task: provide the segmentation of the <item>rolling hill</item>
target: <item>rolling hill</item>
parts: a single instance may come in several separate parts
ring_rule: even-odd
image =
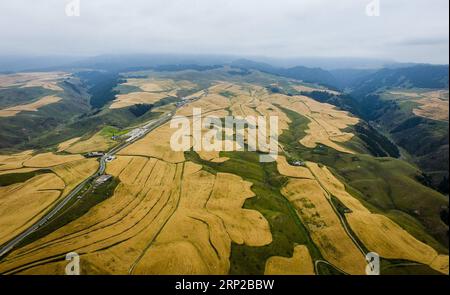
[[[365,274],[365,254],[373,250],[382,257],[381,273],[448,274],[448,197],[435,190],[422,169],[405,161],[405,154],[423,153],[427,157],[438,136],[448,135],[448,130],[439,124],[429,125],[430,108],[446,97],[441,91],[417,89],[387,88],[377,93],[380,107],[369,112],[361,97],[328,88],[318,81],[330,76],[322,70],[306,70],[299,66],[282,74],[245,66],[171,66],[161,68],[120,72],[98,72],[70,73],[70,80],[57,83],[62,100],[16,116],[32,126],[37,118],[52,117],[57,123],[54,127],[37,130],[21,143],[10,142],[0,156],[0,193],[2,216],[0,227],[8,234],[2,242],[6,242],[30,226],[80,183],[87,182],[73,199],[0,258],[0,274],[64,274],[66,253],[74,251],[82,257],[82,274]],[[260,162],[260,156],[267,155],[259,144],[249,151],[249,136],[243,150],[211,151],[196,149],[193,140],[186,151],[175,151],[170,144],[174,130],[168,120],[172,115],[192,117],[194,108],[201,108],[202,113],[215,115],[221,123],[228,116],[278,116],[279,152],[274,162]],[[83,158],[82,153],[94,150],[106,151],[115,148],[114,158],[104,162],[109,179],[103,183],[91,177],[99,164],[96,160]],[[57,108],[59,103],[70,110],[65,121],[45,108]],[[160,123],[127,145],[127,139],[146,125]],[[403,149],[400,139],[414,137],[418,144],[407,143],[414,151]],[[237,131],[220,141],[237,142]],[[429,147],[418,141],[430,132]],[[82,110],[71,107],[78,99],[84,101]],[[10,85],[8,91],[20,91],[20,85]],[[11,100],[4,99],[4,108],[11,107]],[[402,114],[390,121],[388,115]],[[436,151],[435,156],[444,161],[441,153]],[[23,208],[18,215],[12,213],[19,207]],[[311,84],[304,79],[309,71]],[[36,98],[47,94],[41,89]]]

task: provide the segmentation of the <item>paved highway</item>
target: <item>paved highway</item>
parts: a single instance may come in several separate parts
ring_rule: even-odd
[[[29,228],[10,241],[0,247],[0,258],[5,255],[28,236],[42,226],[55,215],[71,200],[89,183],[99,176],[105,173],[106,165],[106,157],[113,156],[118,152],[129,145],[140,139],[153,130],[167,122],[172,118],[176,111],[173,111],[156,120],[152,120],[144,124],[145,132],[131,141],[122,143],[110,150],[110,151],[100,158],[100,164],[98,169],[95,174],[94,174],[85,180],[76,187],[65,197],[57,205],[38,221]]]

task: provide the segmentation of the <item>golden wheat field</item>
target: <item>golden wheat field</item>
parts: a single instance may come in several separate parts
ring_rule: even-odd
[[[308,229],[314,242],[319,248],[322,254],[326,260],[347,273],[352,274],[364,274],[366,264],[364,256],[352,240],[344,229],[342,224],[329,202],[328,197],[316,180],[302,179],[291,179],[283,189],[282,192],[295,207],[302,221]]]
[[[108,172],[117,176],[121,181],[112,197],[91,209],[87,214],[43,238],[11,254],[0,266],[0,272],[28,272],[57,273],[62,270],[60,263],[52,261],[52,256],[64,255],[68,251],[77,251],[83,259],[83,272],[92,273],[179,273],[194,274],[211,273],[224,274],[228,272],[231,242],[256,246],[266,245],[271,242],[271,234],[267,222],[258,211],[240,209],[246,199],[254,195],[250,189],[250,184],[232,174],[219,174],[215,176],[201,170],[201,166],[188,162],[175,164],[152,158],[129,156],[120,157],[108,166]]]
[[[0,171],[0,175],[10,174],[15,173],[23,173],[32,172],[40,169],[42,168],[16,168],[18,169],[1,170]]]
[[[43,168],[55,166],[65,163],[66,163],[79,160],[84,159],[84,157],[80,155],[60,155],[49,152],[47,153],[38,154],[30,158],[23,162],[23,166],[28,167],[34,167]]]
[[[127,85],[134,86],[141,88],[143,91],[148,92],[159,92],[168,91],[173,89],[177,87],[177,84],[172,80],[167,79],[159,80],[161,79],[147,78],[149,79],[141,78],[130,78],[123,84]]]
[[[183,152],[173,152],[169,147],[169,141],[172,131],[167,124],[154,130],[142,139],[122,150],[116,160],[108,164],[107,172],[119,178],[120,182],[112,197],[91,209],[87,214],[43,238],[15,252],[0,267],[1,271],[58,273],[61,269],[61,263],[51,261],[50,257],[61,255],[73,250],[82,254],[86,273],[175,273],[198,274],[207,273],[224,274],[228,272],[231,242],[253,246],[261,246],[269,244],[272,239],[268,223],[259,212],[242,208],[245,200],[254,196],[250,188],[251,184],[232,174],[222,173],[215,175],[201,170],[201,166],[185,161]],[[64,167],[53,169],[56,174],[66,181],[83,178],[72,171],[76,162],[69,161]],[[220,162],[227,160],[215,152],[202,155],[208,160]],[[213,97],[204,97],[207,105]],[[210,111],[218,109],[216,104]],[[39,158],[32,161],[39,163]],[[222,112],[216,115],[226,115]],[[52,155],[45,155],[51,159]],[[129,253],[125,257],[122,253]]]
[[[62,99],[61,98],[56,96],[45,96],[34,102],[27,104],[19,105],[3,109],[0,110],[0,117],[9,117],[17,115],[18,113],[25,112],[34,112],[38,111],[38,109],[50,104],[53,104],[58,102]]]
[[[402,101],[413,102],[417,104],[412,110],[415,115],[435,120],[448,122],[449,118],[449,90],[440,90],[426,91],[412,90],[408,91],[402,90],[394,90],[387,93],[393,95],[398,99]]]
[[[106,165],[106,173],[116,177],[118,183],[111,196],[91,208],[87,213],[45,236],[13,251],[0,262],[0,274],[64,274],[65,254],[74,251],[80,255],[82,274],[229,274],[231,266],[232,244],[253,247],[270,246],[278,233],[272,231],[271,225],[261,212],[248,208],[246,201],[259,198],[253,183],[237,175],[194,163],[181,151],[174,151],[169,143],[176,129],[165,123],[118,152],[115,159]],[[448,255],[443,255],[417,239],[386,216],[372,212],[361,202],[347,191],[347,187],[324,165],[307,161],[295,167],[281,145],[281,153],[273,165],[284,180],[277,191],[304,227],[323,260],[313,259],[306,245],[292,244],[292,257],[269,256],[262,269],[266,275],[283,275],[316,274],[315,262],[325,262],[348,274],[364,274],[366,266],[365,249],[376,252],[385,259],[400,259],[425,264],[440,272],[448,274]],[[51,206],[98,169],[99,161],[82,157],[79,153],[109,149],[114,143],[99,132],[87,139],[76,137],[59,144],[58,152],[72,153],[64,155],[48,152],[35,155],[31,151],[10,155],[0,155],[0,174],[30,172],[46,168],[46,172],[23,182],[0,188],[0,230],[6,234],[0,238],[0,243],[8,240],[38,219]],[[192,118],[194,108],[200,108],[203,115],[213,115],[220,119],[228,115],[241,116],[278,116],[278,134],[288,129],[291,122],[280,106],[295,111],[309,120],[304,137],[299,139],[299,144],[311,148],[324,145],[344,153],[355,153],[344,145],[355,136],[349,129],[360,121],[347,112],[338,110],[332,105],[317,102],[305,96],[274,94],[262,87],[245,83],[232,83],[217,81],[215,85],[186,97],[193,100],[176,109],[176,115],[186,116],[191,120],[190,127],[197,123],[197,118]],[[125,84],[138,87],[143,91],[119,96],[110,108],[117,108],[150,101],[169,94],[176,95],[176,90],[196,87],[193,83],[164,79],[149,78],[141,79],[129,78]],[[200,159],[229,167],[238,159],[223,157],[219,151],[197,151]],[[301,91],[324,90],[299,84],[296,89]],[[343,214],[336,207],[336,199],[347,209]],[[227,141],[234,142],[233,137],[218,141],[222,148]],[[195,146],[194,136],[189,135],[189,147]],[[202,125],[201,136],[211,131]],[[252,135],[246,131],[245,138],[247,144]]]
[[[304,85],[295,85],[295,83],[292,87],[296,90],[300,92],[305,92],[322,91],[327,92],[331,94],[337,95],[341,94],[339,92],[321,87]]]
[[[81,182],[86,179],[90,176],[94,174],[97,169],[99,165],[96,159],[88,159],[82,158],[82,159],[74,161],[67,162],[57,166],[51,168],[52,171],[64,181],[65,185],[62,195],[65,196]]]
[[[133,92],[126,94],[120,94],[116,96],[116,98],[111,105],[109,109],[117,109],[127,107],[138,104],[152,104],[164,98],[169,97],[169,95],[164,93],[141,92]]]
[[[331,201],[331,196],[335,197],[350,210],[345,216],[351,230],[369,251],[373,251],[388,259],[402,259],[425,264],[442,273],[448,273],[448,255],[439,254],[431,247],[418,240],[386,216],[372,213],[355,198],[348,193],[345,187],[326,167],[310,162],[306,163],[307,168],[289,165],[282,156],[277,161],[277,166],[281,174],[288,175],[290,179],[281,191],[294,206],[302,221],[308,229],[314,242],[326,260],[345,272],[353,274],[363,274],[365,270],[365,260],[363,252],[350,232],[339,218],[338,214]],[[305,168],[310,172],[305,174]]]
[[[174,215],[134,269],[134,273],[167,274],[227,274],[229,269],[229,257],[231,249],[231,242],[253,246],[262,246],[271,242],[271,236],[267,222],[258,212],[254,211],[241,209],[244,200],[253,196],[248,183],[244,182],[238,177],[231,174],[219,174],[215,177],[208,173],[201,170],[195,171],[202,167],[189,167],[189,175],[183,174],[183,184],[178,208]],[[187,163],[184,165],[196,165]]]
[[[60,143],[58,146],[57,152],[61,152],[64,151],[69,148],[69,147],[80,139],[82,138],[80,137],[77,137],[70,139]]]
[[[101,131],[100,131],[93,135],[89,138],[84,140],[78,139],[73,142],[66,142],[62,143],[59,147],[60,147],[59,151],[63,151],[74,154],[80,154],[95,151],[106,151],[110,149],[116,142],[110,138],[106,136],[101,134]],[[61,150],[61,145],[65,148]]]
[[[118,153],[120,155],[126,155],[141,156],[152,157],[173,163],[177,163],[182,162],[185,160],[183,152],[173,151],[170,147],[170,139],[172,135],[175,130],[170,128],[170,124],[168,123],[157,128],[142,139],[131,145],[125,148]]]
[[[296,166],[290,165],[287,161],[285,156],[279,155],[276,160],[277,162],[277,168],[280,173],[280,174],[291,177],[296,178],[308,179],[312,179],[314,178],[308,168],[300,166]]]
[[[193,108],[197,108],[201,109],[202,114],[207,114],[216,111],[222,111],[227,108],[229,104],[226,98],[220,95],[212,93],[204,96],[200,99],[186,105],[181,108],[177,111],[177,115],[180,115],[188,117],[193,115]]]
[[[145,78],[128,78],[124,84],[125,85],[132,86],[140,88],[143,92],[160,93],[164,93],[170,96],[176,96],[177,91],[183,89],[192,89],[196,87],[195,83],[185,80],[179,80],[175,81],[171,79],[163,79],[152,77]]]
[[[21,73],[5,75],[0,75],[0,88],[5,87],[42,87],[50,90],[59,91],[64,91],[61,87],[56,84],[69,76],[69,74],[62,72],[28,72],[26,73]]]
[[[65,186],[64,182],[58,177],[51,173],[46,173],[34,177],[23,183],[19,183],[7,186],[0,187],[0,233],[0,245],[9,240],[35,222],[45,213],[45,209],[57,200]]]
[[[9,155],[0,155],[0,171],[5,171],[15,169],[19,169],[23,167],[23,162],[26,160],[30,159],[32,156],[32,150],[31,150],[23,152]]]
[[[315,275],[313,262],[307,247],[303,245],[298,245],[294,248],[294,252],[292,257],[288,257],[272,256],[266,262],[264,275]]]
[[[40,158],[39,154],[29,160],[41,161],[48,158],[54,162],[49,162],[52,167],[47,167],[40,165],[36,168],[21,168],[2,171],[4,174],[29,172],[41,169],[46,168],[45,173],[36,175],[25,182],[0,187],[0,226],[2,229],[2,235],[0,238],[0,243],[7,241],[37,221],[54,203],[73,189],[77,185],[92,174],[97,170],[98,164],[94,159],[85,159],[83,158],[67,162],[60,161],[56,165],[53,159],[47,154],[43,154]],[[47,168],[51,168],[52,173]]]
[[[343,130],[358,123],[359,119],[353,117],[347,112],[338,110],[333,106],[328,104],[315,101],[305,96],[287,96],[279,94],[274,94],[267,97],[267,100],[273,104],[283,105],[284,107],[296,112],[305,117],[309,120],[308,129],[304,131],[308,134],[300,140],[300,143],[306,147],[313,148],[320,144],[328,146],[338,151],[349,153],[354,152],[340,144],[346,142],[353,138],[354,134]]]
[[[356,124],[360,121],[346,112],[338,110],[333,106],[325,103],[321,103],[305,96],[288,96],[280,94],[270,94],[264,88],[246,84],[241,85],[237,85],[226,83],[221,83],[213,87],[209,88],[209,93],[220,95],[221,92],[226,91],[234,95],[230,98],[226,98],[216,99],[217,108],[229,108],[233,116],[238,116],[242,117],[251,116],[278,116],[278,134],[281,134],[283,130],[287,129],[290,122],[289,118],[276,106],[281,105],[286,108],[290,109],[309,119],[308,128],[305,132],[308,134],[300,140],[300,143],[306,147],[313,148],[320,144],[328,146],[342,152],[351,153],[354,152],[341,144],[353,139],[354,134],[343,130]],[[208,104],[202,99],[197,102],[197,106],[208,111],[214,108],[214,104]],[[184,112],[184,116],[190,113]]]
[[[449,92],[447,91],[433,91],[427,92],[422,94],[420,99],[415,100],[421,105],[414,109],[413,110],[414,114],[424,117],[436,120],[445,121],[449,122],[449,100],[448,96]]]
[[[116,99],[112,103],[109,108],[112,109],[118,109],[127,107],[138,104],[153,104],[164,98],[177,97],[179,90],[191,89],[196,87],[196,84],[185,80],[180,80],[176,81],[169,79],[160,79],[152,77],[146,78],[129,78],[121,85],[137,87],[141,91],[136,91],[116,95]]]
[[[387,217],[383,215],[372,213],[367,209],[355,198],[346,191],[344,185],[325,167],[320,167],[314,163],[308,163],[308,166],[313,174],[324,189],[341,201],[351,212],[345,214],[351,228],[369,250],[379,253],[382,257],[396,259],[403,259],[423,263],[443,273],[449,273],[448,264],[443,263],[446,258],[448,262],[448,255],[439,255],[433,248],[418,240],[409,233]]]

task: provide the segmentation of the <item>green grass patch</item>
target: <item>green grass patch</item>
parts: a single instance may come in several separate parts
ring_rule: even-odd
[[[380,274],[383,275],[441,275],[443,274],[433,269],[427,265],[404,260],[386,259],[380,258]]]
[[[100,134],[101,135],[105,137],[110,138],[113,136],[120,136],[125,134],[129,132],[130,131],[125,129],[121,129],[111,126],[106,126],[101,129]]]
[[[18,183],[21,183],[26,181],[38,175],[46,173],[52,173],[52,171],[48,169],[41,169],[39,170],[22,173],[12,173],[0,175],[0,186],[6,186]]]
[[[116,86],[114,90],[118,92],[120,93],[118,94],[127,94],[135,92],[142,92],[144,91],[140,88],[136,86],[131,85],[119,84],[120,85]]]

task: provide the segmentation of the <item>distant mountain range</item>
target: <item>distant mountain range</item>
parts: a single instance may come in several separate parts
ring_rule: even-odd
[[[216,65],[233,64],[250,65],[253,67],[266,67],[290,69],[300,66],[308,68],[319,68],[331,72],[334,76],[342,74],[341,69],[346,70],[346,77],[349,73],[348,68],[354,73],[365,73],[384,68],[395,69],[400,68],[411,67],[418,64],[410,63],[398,63],[392,60],[368,58],[327,58],[323,57],[285,58],[272,58],[257,56],[242,57],[238,56],[228,55],[208,54],[189,55],[171,54],[107,54],[89,57],[83,56],[63,56],[59,55],[55,56],[24,56],[14,55],[0,56],[0,72],[28,71],[37,70],[48,70],[62,68],[80,68],[87,67],[114,70],[137,67],[151,67],[165,65],[182,65],[193,64],[207,66]]]
[[[437,88],[449,88],[449,65],[416,65],[411,67],[393,69],[385,68],[366,76],[360,77],[354,80],[350,85],[354,90],[354,92],[364,94],[369,93],[381,88],[392,88],[396,87],[401,88]]]

